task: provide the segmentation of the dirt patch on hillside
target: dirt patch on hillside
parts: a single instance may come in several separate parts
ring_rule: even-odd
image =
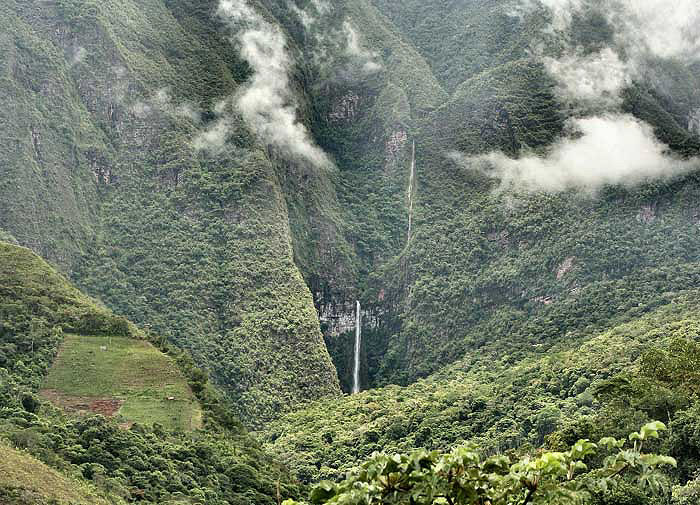
[[[82,415],[90,413],[102,415],[106,417],[112,417],[117,414],[125,400],[111,397],[85,397],[65,395],[55,390],[44,389],[40,392],[41,396],[50,401],[55,405],[71,413]]]

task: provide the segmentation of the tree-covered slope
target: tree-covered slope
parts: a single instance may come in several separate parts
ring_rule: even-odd
[[[234,116],[225,148],[200,149],[195,141],[213,119],[216,103],[235,93],[249,70],[224,38],[224,25],[214,19],[216,2],[180,2],[112,3],[63,0],[47,6],[13,2],[5,5],[3,67],[6,120],[2,124],[5,145],[1,224],[23,244],[34,248],[69,273],[82,287],[112,307],[190,350],[198,363],[210,370],[215,381],[230,395],[246,422],[255,423],[306,399],[338,394],[337,379],[321,337],[311,295],[293,260],[292,239],[280,170],[284,171]]]
[[[38,28],[42,10],[25,2],[5,2],[1,8],[2,56],[0,60],[2,107],[0,111],[0,127],[2,131],[2,177],[0,193],[3,204],[0,219],[3,228],[16,235],[19,240],[65,269],[69,268],[83,249],[92,231],[96,200],[96,189],[90,169],[90,157],[104,149],[106,140],[102,131],[88,120],[87,111],[79,102],[79,91],[70,74],[78,46],[66,44],[65,50],[47,41],[45,31]]]
[[[348,238],[358,257],[354,283],[334,277],[347,266],[340,260],[334,270],[302,270],[314,292],[328,346],[345,390],[349,389],[352,359],[354,298],[362,301],[364,320],[363,381],[367,386],[395,383],[404,384],[434,372],[492,339],[507,343],[509,330],[529,319],[544,319],[553,304],[581,304],[580,310],[591,314],[585,323],[607,328],[615,311],[599,311],[596,303],[578,296],[580,289],[601,290],[612,280],[632,293],[635,276],[697,261],[698,238],[694,203],[698,183],[694,175],[629,187],[606,187],[597,193],[502,192],[496,179],[462,165],[459,159],[498,151],[514,158],[532,153],[543,155],[569,135],[571,117],[593,113],[569,104],[543,61],[562,52],[562,40],[550,40],[546,28],[550,20],[545,10],[531,12],[514,2],[339,3],[333,12],[356,28],[360,47],[379,68],[369,75],[349,74],[347,63],[337,52],[318,62],[314,56],[318,39],[343,38],[341,27],[330,17],[320,36],[312,29],[295,28],[278,1],[268,3],[298,44],[307,46],[306,61],[312,76],[307,90],[316,109],[311,127],[321,146],[334,155],[339,171],[335,183]],[[689,67],[678,61],[662,61],[650,75],[641,75],[623,93],[619,109],[651,124],[658,139],[682,156],[697,154],[699,138],[687,125],[687,117],[699,104]],[[593,12],[575,17],[571,39],[587,52],[612,41],[611,28],[601,16]],[[563,324],[557,329],[527,325],[546,347],[579,327]],[[415,144],[415,178],[411,179],[412,153]],[[513,316],[519,323],[502,323]],[[676,289],[670,279],[665,288]]]
[[[145,336],[135,326],[82,294],[43,260],[27,249],[0,242],[0,448],[5,464],[10,463],[10,472],[0,471],[0,499],[14,503],[52,503],[51,499],[63,503],[99,503],[102,495],[107,503],[169,503],[184,500],[192,503],[277,504],[277,497],[299,497],[300,490],[284,469],[267,456],[231,414],[231,405],[224,403],[207,382],[207,375],[195,367],[189,357],[155,337],[161,351],[144,341]],[[172,421],[171,400],[159,398],[154,387],[170,394],[193,395],[192,402],[201,406],[203,422],[196,431]],[[48,372],[60,349],[64,361],[67,343],[74,353],[75,340],[85,342],[103,338],[103,345],[87,349],[80,365],[66,366],[61,362]],[[88,405],[83,413],[71,409],[61,410],[39,396],[39,389],[49,384],[53,391],[49,399],[64,408],[69,394],[79,395]],[[90,358],[89,353],[106,355],[117,352],[109,347],[126,346],[130,340],[132,352],[119,355],[112,367],[106,358]],[[123,411],[112,417],[104,410],[108,400],[124,400]],[[81,374],[82,381],[75,381],[75,372],[93,366],[105,367]],[[144,373],[160,380],[158,384],[145,384]],[[101,403],[91,401],[93,392],[99,393]],[[136,385],[152,389],[137,389]]]
[[[448,0],[425,2],[414,0],[399,3],[388,0],[372,0],[373,5],[385,15],[416,48],[430,64],[432,71],[448,90],[452,91],[465,80],[483,71],[524,56],[531,41],[534,30],[529,26],[523,26],[522,19],[518,12],[519,2],[513,1],[480,0],[469,2],[456,2]]]
[[[630,186],[607,186],[597,191],[504,191],[496,175],[469,167],[471,157],[497,152],[514,158],[533,154],[543,156],[569,136],[571,118],[593,112],[572,108],[537,54],[508,53],[507,59],[488,58],[489,65],[472,73],[462,72],[464,79],[436,110],[412,116],[409,143],[416,141],[416,181],[412,188],[413,235],[405,250],[396,248],[390,261],[374,262],[361,297],[367,311],[365,362],[367,384],[406,383],[433,372],[490,341],[508,342],[508,333],[526,321],[543,319],[553,306],[581,303],[583,311],[590,314],[589,322],[605,328],[615,311],[601,311],[593,299],[579,295],[583,289],[599,290],[612,280],[630,292],[630,298],[643,297],[644,286],[629,283],[658,269],[692,268],[698,257],[697,209],[694,204],[698,187],[695,173]],[[696,156],[700,140],[685,122],[698,103],[686,64],[666,61],[650,75],[641,76],[622,93],[620,109],[650,124],[657,138],[679,156]],[[573,34],[592,47],[606,34],[594,19],[578,20]],[[577,328],[563,323],[555,330],[528,323],[529,329],[546,347]],[[535,15],[517,20],[529,46],[536,46],[542,39],[543,22]],[[487,27],[500,17],[474,14],[475,25]],[[428,36],[432,39],[459,31],[442,26]],[[340,370],[347,355],[347,346],[338,352]],[[656,289],[676,289],[673,279]],[[444,10],[431,4],[433,15]],[[503,324],[514,316],[519,323]],[[403,5],[396,15],[403,20]],[[549,49],[556,55],[556,44]]]
[[[303,480],[336,479],[375,451],[404,452],[416,448],[443,449],[474,440],[490,452],[501,452],[525,446],[540,446],[547,441],[564,440],[564,444],[576,442],[576,437],[593,439],[606,433],[619,437],[636,424],[663,418],[665,422],[689,423],[695,414],[697,376],[689,377],[677,371],[679,377],[687,377],[682,394],[665,392],[666,384],[647,380],[645,368],[654,348],[665,349],[675,340],[698,342],[697,292],[694,288],[652,297],[650,303],[636,307],[611,328],[598,333],[591,329],[588,337],[574,335],[543,353],[541,345],[515,339],[507,347],[491,353],[477,352],[468,354],[460,361],[436,374],[405,387],[395,386],[373,389],[351,397],[318,403],[271,423],[261,435],[267,448],[288,464]],[[668,450],[677,457],[698,458],[697,447],[675,439]],[[628,381],[628,391],[619,395],[609,390],[619,380]],[[684,483],[692,474],[686,471],[679,477]],[[563,429],[560,435],[548,436]]]
[[[582,2],[593,7],[572,17],[570,34],[558,38],[545,8],[530,10],[537,2],[357,1],[265,0],[241,2],[178,0],[116,1],[58,0],[45,5],[11,1],[3,7],[0,92],[8,104],[0,113],[3,177],[0,183],[0,228],[48,258],[89,294],[188,351],[226,394],[244,423],[260,429],[267,444],[306,479],[336,474],[376,447],[443,446],[481,436],[496,448],[527,441],[539,445],[560,419],[601,413],[578,379],[597,381],[634,367],[638,345],[629,334],[693,318],[692,290],[697,289],[700,246],[697,172],[691,161],[700,149],[697,67],[678,57],[643,60],[644,71],[626,75],[618,94],[598,102],[573,100],[554,70],[568,70],[566,57],[588,58],[605,48],[618,50],[627,21],[595,11],[606,2]],[[516,177],[538,160],[552,174],[551,155],[587,136],[578,126],[591,117],[606,124],[622,121],[644,137],[656,160],[676,176],[612,178],[594,188],[506,187],[498,170],[478,165],[483,156],[508,165]],[[382,389],[343,399],[352,376],[355,299],[363,307],[362,386]],[[585,173],[614,172],[640,151],[619,146],[622,155],[587,166]],[[624,48],[606,72],[634,61],[636,45]],[[413,402],[436,417],[403,426],[413,416]],[[608,362],[604,342],[618,342],[625,352]],[[562,371],[551,359],[577,362]]]
[[[42,505],[52,503],[60,505],[86,505],[114,503],[125,503],[121,500],[111,501],[99,496],[94,489],[83,483],[68,478],[27,454],[8,447],[0,441],[0,468],[2,475],[0,482],[0,498],[3,504],[10,505]]]

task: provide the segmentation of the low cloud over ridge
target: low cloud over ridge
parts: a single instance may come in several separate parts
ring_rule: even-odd
[[[254,73],[248,83],[233,99],[233,104],[246,123],[262,142],[292,159],[308,162],[318,167],[330,166],[331,162],[327,156],[313,141],[307,127],[297,119],[298,105],[290,86],[290,73],[292,62],[287,50],[287,41],[282,31],[268,22],[243,0],[219,0],[218,15],[230,24],[235,34],[233,40],[240,49],[242,56],[249,64]],[[224,113],[212,126],[195,140],[194,145],[200,149],[216,149],[222,146],[232,121]]]
[[[649,61],[658,58],[670,58],[689,63],[700,60],[700,3],[695,0],[678,0],[670,10],[667,0],[522,0],[520,12],[539,6],[549,10],[553,18],[546,34],[558,36],[565,42],[565,50],[559,58],[541,56],[542,61],[550,74],[557,82],[560,97],[580,111],[587,111],[589,117],[572,119],[569,125],[574,134],[562,139],[550,149],[546,156],[526,155],[518,159],[511,159],[499,152],[476,158],[466,158],[455,153],[452,158],[466,166],[479,169],[500,180],[500,190],[558,192],[578,188],[593,193],[606,185],[634,185],[653,180],[670,178],[700,167],[698,159],[682,160],[669,154],[669,149],[656,138],[650,125],[621,112],[621,91],[644,74]],[[588,54],[567,42],[575,15],[592,6],[605,15],[615,31],[611,46]]]
[[[628,115],[612,115],[572,120],[571,125],[577,132],[576,137],[563,139],[553,146],[546,157],[527,155],[518,159],[511,159],[501,153],[493,153],[479,157],[468,158],[456,153],[451,155],[452,160],[467,168],[481,170],[488,175],[500,179],[500,189],[533,192],[537,191],[558,192],[578,188],[593,193],[606,185],[618,185],[631,186],[651,180],[668,178],[699,168],[698,160],[680,160],[667,155],[668,148],[654,137],[650,126]]]

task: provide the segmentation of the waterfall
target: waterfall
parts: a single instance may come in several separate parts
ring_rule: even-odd
[[[409,179],[408,194],[409,211],[408,220],[408,243],[411,239],[412,226],[413,212],[413,197],[415,180],[416,160],[416,152],[415,139],[412,145],[412,157],[410,173]]]
[[[355,394],[360,392],[360,363],[361,341],[361,306],[359,301],[356,302],[356,324],[355,328],[356,330],[354,352],[353,388],[351,393]]]

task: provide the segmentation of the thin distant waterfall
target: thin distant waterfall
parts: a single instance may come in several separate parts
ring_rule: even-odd
[[[408,220],[408,243],[411,239],[412,226],[413,212],[413,197],[415,180],[416,162],[416,150],[415,141],[413,141],[412,150],[412,157],[410,173],[409,179],[408,194],[409,211]]]
[[[351,393],[355,394],[360,392],[360,363],[361,341],[361,306],[359,301],[356,302],[356,330],[354,352],[353,388]]]

